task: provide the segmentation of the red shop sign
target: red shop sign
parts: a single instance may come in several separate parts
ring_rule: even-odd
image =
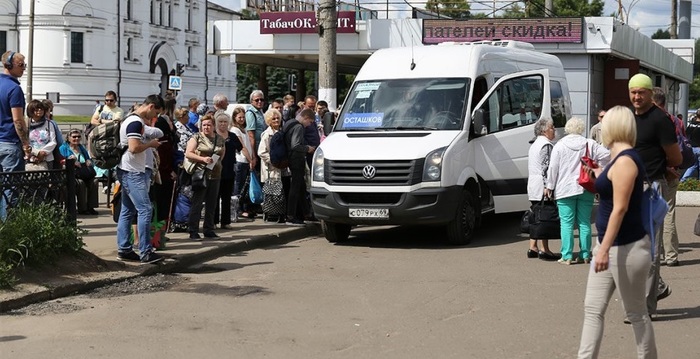
[[[300,34],[317,33],[317,24],[315,12],[264,12],[260,14],[260,34]],[[356,33],[356,16],[354,11],[340,11],[336,13],[338,18],[336,32],[339,33]]]

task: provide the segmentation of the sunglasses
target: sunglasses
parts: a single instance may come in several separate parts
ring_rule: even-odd
[[[70,138],[74,139],[78,139],[82,136],[78,134],[76,135],[71,135]]]
[[[264,101],[264,100],[260,98],[258,99],[254,99],[253,102],[260,102]]]
[[[25,69],[29,66],[28,65],[27,63],[20,63],[19,62],[18,67]]]
[[[105,102],[114,102],[117,100],[113,99],[105,99]]]

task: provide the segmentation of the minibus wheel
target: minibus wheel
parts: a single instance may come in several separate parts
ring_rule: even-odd
[[[475,198],[471,192],[466,189],[463,189],[455,217],[447,226],[447,240],[450,244],[457,245],[465,245],[470,243],[474,236],[477,224],[477,206]]]
[[[330,243],[333,243],[345,241],[349,238],[350,230],[351,232],[351,225],[347,224],[336,223],[328,222],[322,219],[321,224],[322,230],[325,237]]]

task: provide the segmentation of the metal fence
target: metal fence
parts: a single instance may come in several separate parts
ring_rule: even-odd
[[[67,159],[65,169],[57,169],[42,171],[12,172],[0,172],[0,217],[4,218],[7,212],[20,203],[51,203],[65,211],[69,221],[76,222],[76,191],[74,159]]]

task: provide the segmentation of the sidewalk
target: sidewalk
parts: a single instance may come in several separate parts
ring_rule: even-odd
[[[57,273],[53,275],[26,276],[11,290],[0,290],[0,313],[35,303],[75,294],[138,276],[172,272],[228,254],[274,245],[280,245],[321,233],[320,224],[311,222],[305,227],[290,227],[283,224],[264,223],[260,216],[254,221],[241,221],[233,224],[234,228],[230,230],[218,229],[216,231],[220,238],[213,240],[192,241],[188,239],[188,233],[169,233],[166,248],[157,252],[167,258],[162,263],[145,265],[117,261],[116,238],[116,224],[112,219],[111,210],[105,207],[104,195],[101,198],[98,216],[78,216],[79,226],[90,231],[83,239],[86,245],[84,249],[98,257],[87,259],[96,263],[90,271],[78,270],[73,273]]]

